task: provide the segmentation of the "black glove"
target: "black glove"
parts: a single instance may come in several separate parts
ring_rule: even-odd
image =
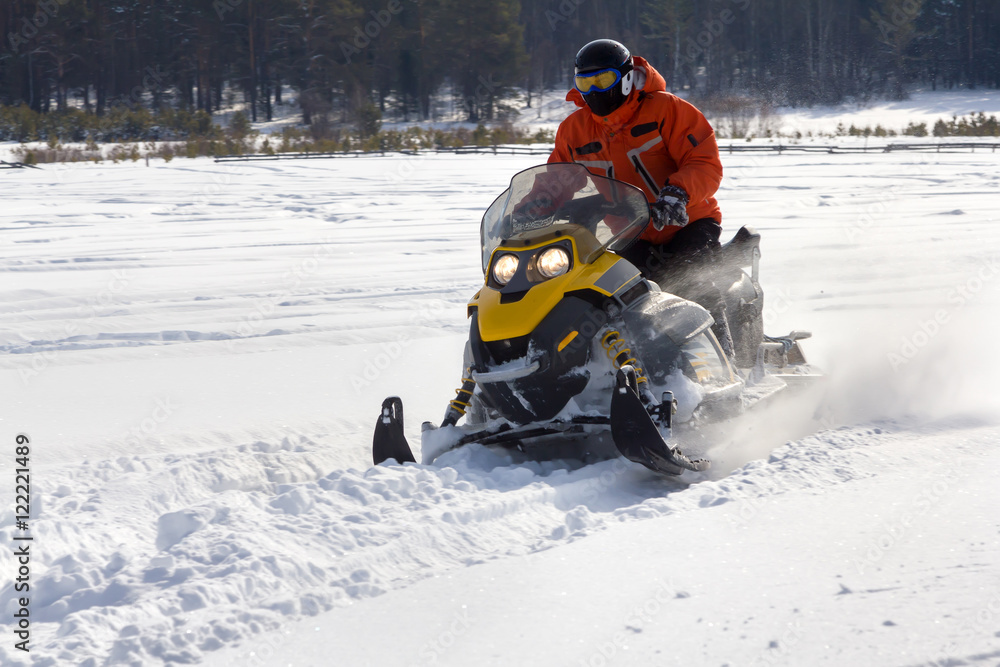
[[[687,224],[689,220],[686,208],[690,197],[683,188],[667,184],[660,190],[657,200],[650,205],[653,225],[658,232],[667,226],[675,226],[682,227]]]

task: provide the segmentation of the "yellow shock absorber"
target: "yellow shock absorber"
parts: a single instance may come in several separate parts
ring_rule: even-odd
[[[467,368],[462,379],[462,387],[456,390],[456,398],[450,401],[448,410],[446,411],[445,424],[453,424],[457,422],[460,417],[465,415],[467,409],[470,405],[476,384],[475,380],[471,378],[471,368]]]
[[[465,409],[469,407],[476,384],[475,380],[467,377],[462,378],[463,383],[462,387],[456,390],[456,398],[451,401],[450,405],[464,415]]]
[[[638,361],[632,354],[631,349],[627,347],[624,338],[618,330],[611,330],[604,335],[601,340],[602,347],[604,348],[615,370],[620,370],[623,365],[630,364],[635,368],[637,383],[643,383],[648,382],[642,368],[638,367]]]

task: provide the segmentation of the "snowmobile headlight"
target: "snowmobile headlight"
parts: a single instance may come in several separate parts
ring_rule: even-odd
[[[570,261],[569,256],[565,249],[558,247],[554,247],[546,250],[539,255],[536,266],[540,275],[547,279],[554,278],[563,274],[568,270]]]
[[[511,254],[503,254],[495,261],[493,269],[493,278],[501,285],[505,285],[512,279],[516,272],[519,264],[519,259],[517,255]]]

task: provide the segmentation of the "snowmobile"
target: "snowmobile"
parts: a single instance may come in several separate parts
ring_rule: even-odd
[[[470,331],[464,357],[462,383],[439,425],[424,421],[421,437],[423,461],[427,465],[446,452],[472,443],[518,451],[534,459],[570,458],[588,462],[621,456],[667,476],[709,469],[710,461],[682,453],[675,433],[683,427],[720,421],[739,414],[788,388],[818,377],[806,361],[799,342],[811,335],[800,330],[778,338],[763,335],[763,294],[758,281],[760,235],[744,226],[720,252],[721,263],[734,278],[724,297],[734,342],[734,358],[730,360],[711,329],[713,317],[699,305],[666,292],[642,276],[638,268],[620,256],[637,240],[650,221],[650,206],[641,190],[629,184],[594,174],[578,163],[552,163],[520,171],[484,214],[480,227],[484,284],[467,304]],[[403,433],[403,407],[399,396],[384,400],[373,440],[373,463],[416,461]]]

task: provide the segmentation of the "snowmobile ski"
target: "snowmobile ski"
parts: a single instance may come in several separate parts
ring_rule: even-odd
[[[636,372],[631,366],[625,365],[617,372],[615,387],[612,394],[610,421],[613,441],[623,456],[656,472],[671,475],[680,475],[684,470],[699,471],[708,470],[711,461],[704,459],[691,460],[676,448],[668,446],[655,423],[648,413],[639,396]]]
[[[415,462],[415,458],[403,432],[403,411],[402,402],[399,397],[394,396],[387,398],[383,401],[381,413],[376,425],[373,441],[373,456],[374,464],[378,465],[386,460],[393,459],[400,463]]]

